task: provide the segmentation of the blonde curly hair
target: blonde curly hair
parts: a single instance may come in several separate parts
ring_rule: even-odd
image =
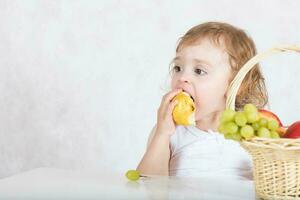
[[[223,44],[229,56],[229,62],[231,66],[233,72],[230,80],[230,83],[241,68],[246,62],[257,54],[256,47],[252,39],[248,36],[244,30],[238,28],[226,23],[216,22],[206,22],[193,27],[182,37],[180,39],[177,46],[176,51],[177,52],[183,47],[187,45],[191,45],[197,42],[202,39],[207,38],[211,40],[215,44],[220,46]],[[245,104],[250,103],[256,105],[259,109],[264,108],[268,101],[268,97],[264,79],[258,63],[257,65],[250,70],[244,79],[240,87],[236,97],[235,110],[241,110]]]

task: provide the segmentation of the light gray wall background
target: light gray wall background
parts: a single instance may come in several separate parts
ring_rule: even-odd
[[[168,90],[168,65],[174,54],[176,42],[190,27],[202,22],[214,20],[229,22],[246,30],[255,40],[259,52],[280,44],[300,44],[300,32],[299,1],[287,0],[260,0],[242,1],[238,0],[176,1],[167,0],[133,1],[103,0],[99,1],[37,0],[18,1],[14,0],[0,0],[0,178],[37,167],[56,167],[70,169],[109,169],[120,173],[136,166],[144,152],[148,135],[156,119],[156,112],[161,96]],[[262,62],[263,70],[266,76],[272,110],[277,113],[286,125],[300,119],[300,95],[299,90],[300,54],[280,54]]]

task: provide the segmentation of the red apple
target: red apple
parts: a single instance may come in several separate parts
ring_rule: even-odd
[[[285,126],[280,126],[277,131],[281,137],[284,137],[285,133],[286,135],[287,127]]]
[[[279,124],[280,128],[281,127],[283,126],[281,121],[280,120],[278,116],[270,111],[262,109],[259,110],[260,116],[261,116],[269,120],[274,119],[272,120],[276,120]]]
[[[291,138],[295,139],[296,138],[300,138],[300,121],[298,121],[294,123],[290,126],[288,128],[286,132],[286,134],[284,134],[284,137],[287,138]]]

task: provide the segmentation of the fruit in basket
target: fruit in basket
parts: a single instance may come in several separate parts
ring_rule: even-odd
[[[195,105],[193,100],[188,93],[184,92],[182,92],[180,93],[174,97],[174,101],[175,100],[179,101],[173,110],[172,114],[174,120],[177,125],[185,125],[183,126],[191,125],[195,125]]]
[[[261,109],[259,111],[259,115],[264,118],[268,120],[272,120],[272,119],[278,122],[279,126],[282,126],[282,124],[278,116],[272,112],[267,110]]]
[[[140,178],[140,174],[139,171],[135,170],[129,170],[126,172],[126,176],[129,180],[134,181],[138,180]]]
[[[257,113],[258,110],[257,109],[255,105],[251,104],[245,104],[244,109],[245,112],[248,113]]]
[[[242,139],[246,139],[247,140],[252,138],[256,136],[266,138],[280,138],[286,130],[282,125],[281,121],[279,119],[275,114],[270,111],[266,110],[259,110],[252,104],[246,104],[243,110],[237,112],[233,110],[227,109],[222,113],[220,121],[221,122],[218,129],[220,133],[223,133],[226,139],[231,139],[239,141]],[[299,122],[299,132],[300,130],[300,120]],[[300,131],[299,136],[300,138]]]
[[[245,113],[240,111],[241,112],[237,112],[234,119],[235,119],[235,123],[239,126],[245,126],[247,122],[247,117]]]
[[[279,127],[279,125],[277,121],[273,120],[269,120],[267,125],[268,129],[276,131]]]
[[[271,131],[270,134],[271,138],[276,139],[280,138],[280,136],[278,132],[276,131]]]
[[[285,138],[291,138],[295,139],[296,138],[300,138],[300,121],[298,121],[294,123],[290,126],[288,128],[286,131],[286,133],[284,135]]]
[[[242,136],[247,139],[249,139],[253,137],[254,137],[254,131],[253,127],[249,125],[246,125],[242,127],[240,131],[241,135]]]
[[[286,132],[286,128],[285,128],[277,115],[270,111],[262,109],[260,109],[259,112],[260,117],[263,118],[264,118],[268,120],[274,120],[278,122],[279,126],[276,131],[278,132],[280,136],[286,135],[285,134]]]
[[[237,133],[238,129],[238,126],[233,122],[228,122],[226,123],[224,129],[225,127],[225,132],[230,134],[234,134]]]
[[[221,122],[229,122],[233,120],[234,120],[235,115],[236,113],[235,111],[230,109],[226,109],[226,110],[222,112],[221,118]]]
[[[259,120],[259,116],[258,112],[247,113],[246,111],[246,115],[248,123],[254,123],[258,121]]]
[[[242,135],[241,137],[240,133],[237,132],[232,134],[230,133],[228,133],[224,134],[224,138],[233,140],[240,141],[242,139]]]
[[[252,124],[252,128],[255,130],[253,131],[257,131],[260,127],[259,122],[255,122],[253,123]]]
[[[244,111],[246,115],[247,119],[248,124],[249,123],[253,123],[259,120],[259,116],[257,108],[252,104],[246,104],[244,107]]]
[[[258,122],[260,127],[266,127],[268,123],[268,120],[266,118],[262,117],[263,118],[260,118]]]
[[[269,138],[271,138],[271,134],[270,130],[265,127],[262,127],[258,129],[257,134],[258,137]]]

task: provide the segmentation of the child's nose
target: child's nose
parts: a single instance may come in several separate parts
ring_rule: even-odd
[[[180,82],[189,83],[191,82],[191,78],[189,74],[187,73],[182,73],[180,77],[179,76],[179,80]]]

